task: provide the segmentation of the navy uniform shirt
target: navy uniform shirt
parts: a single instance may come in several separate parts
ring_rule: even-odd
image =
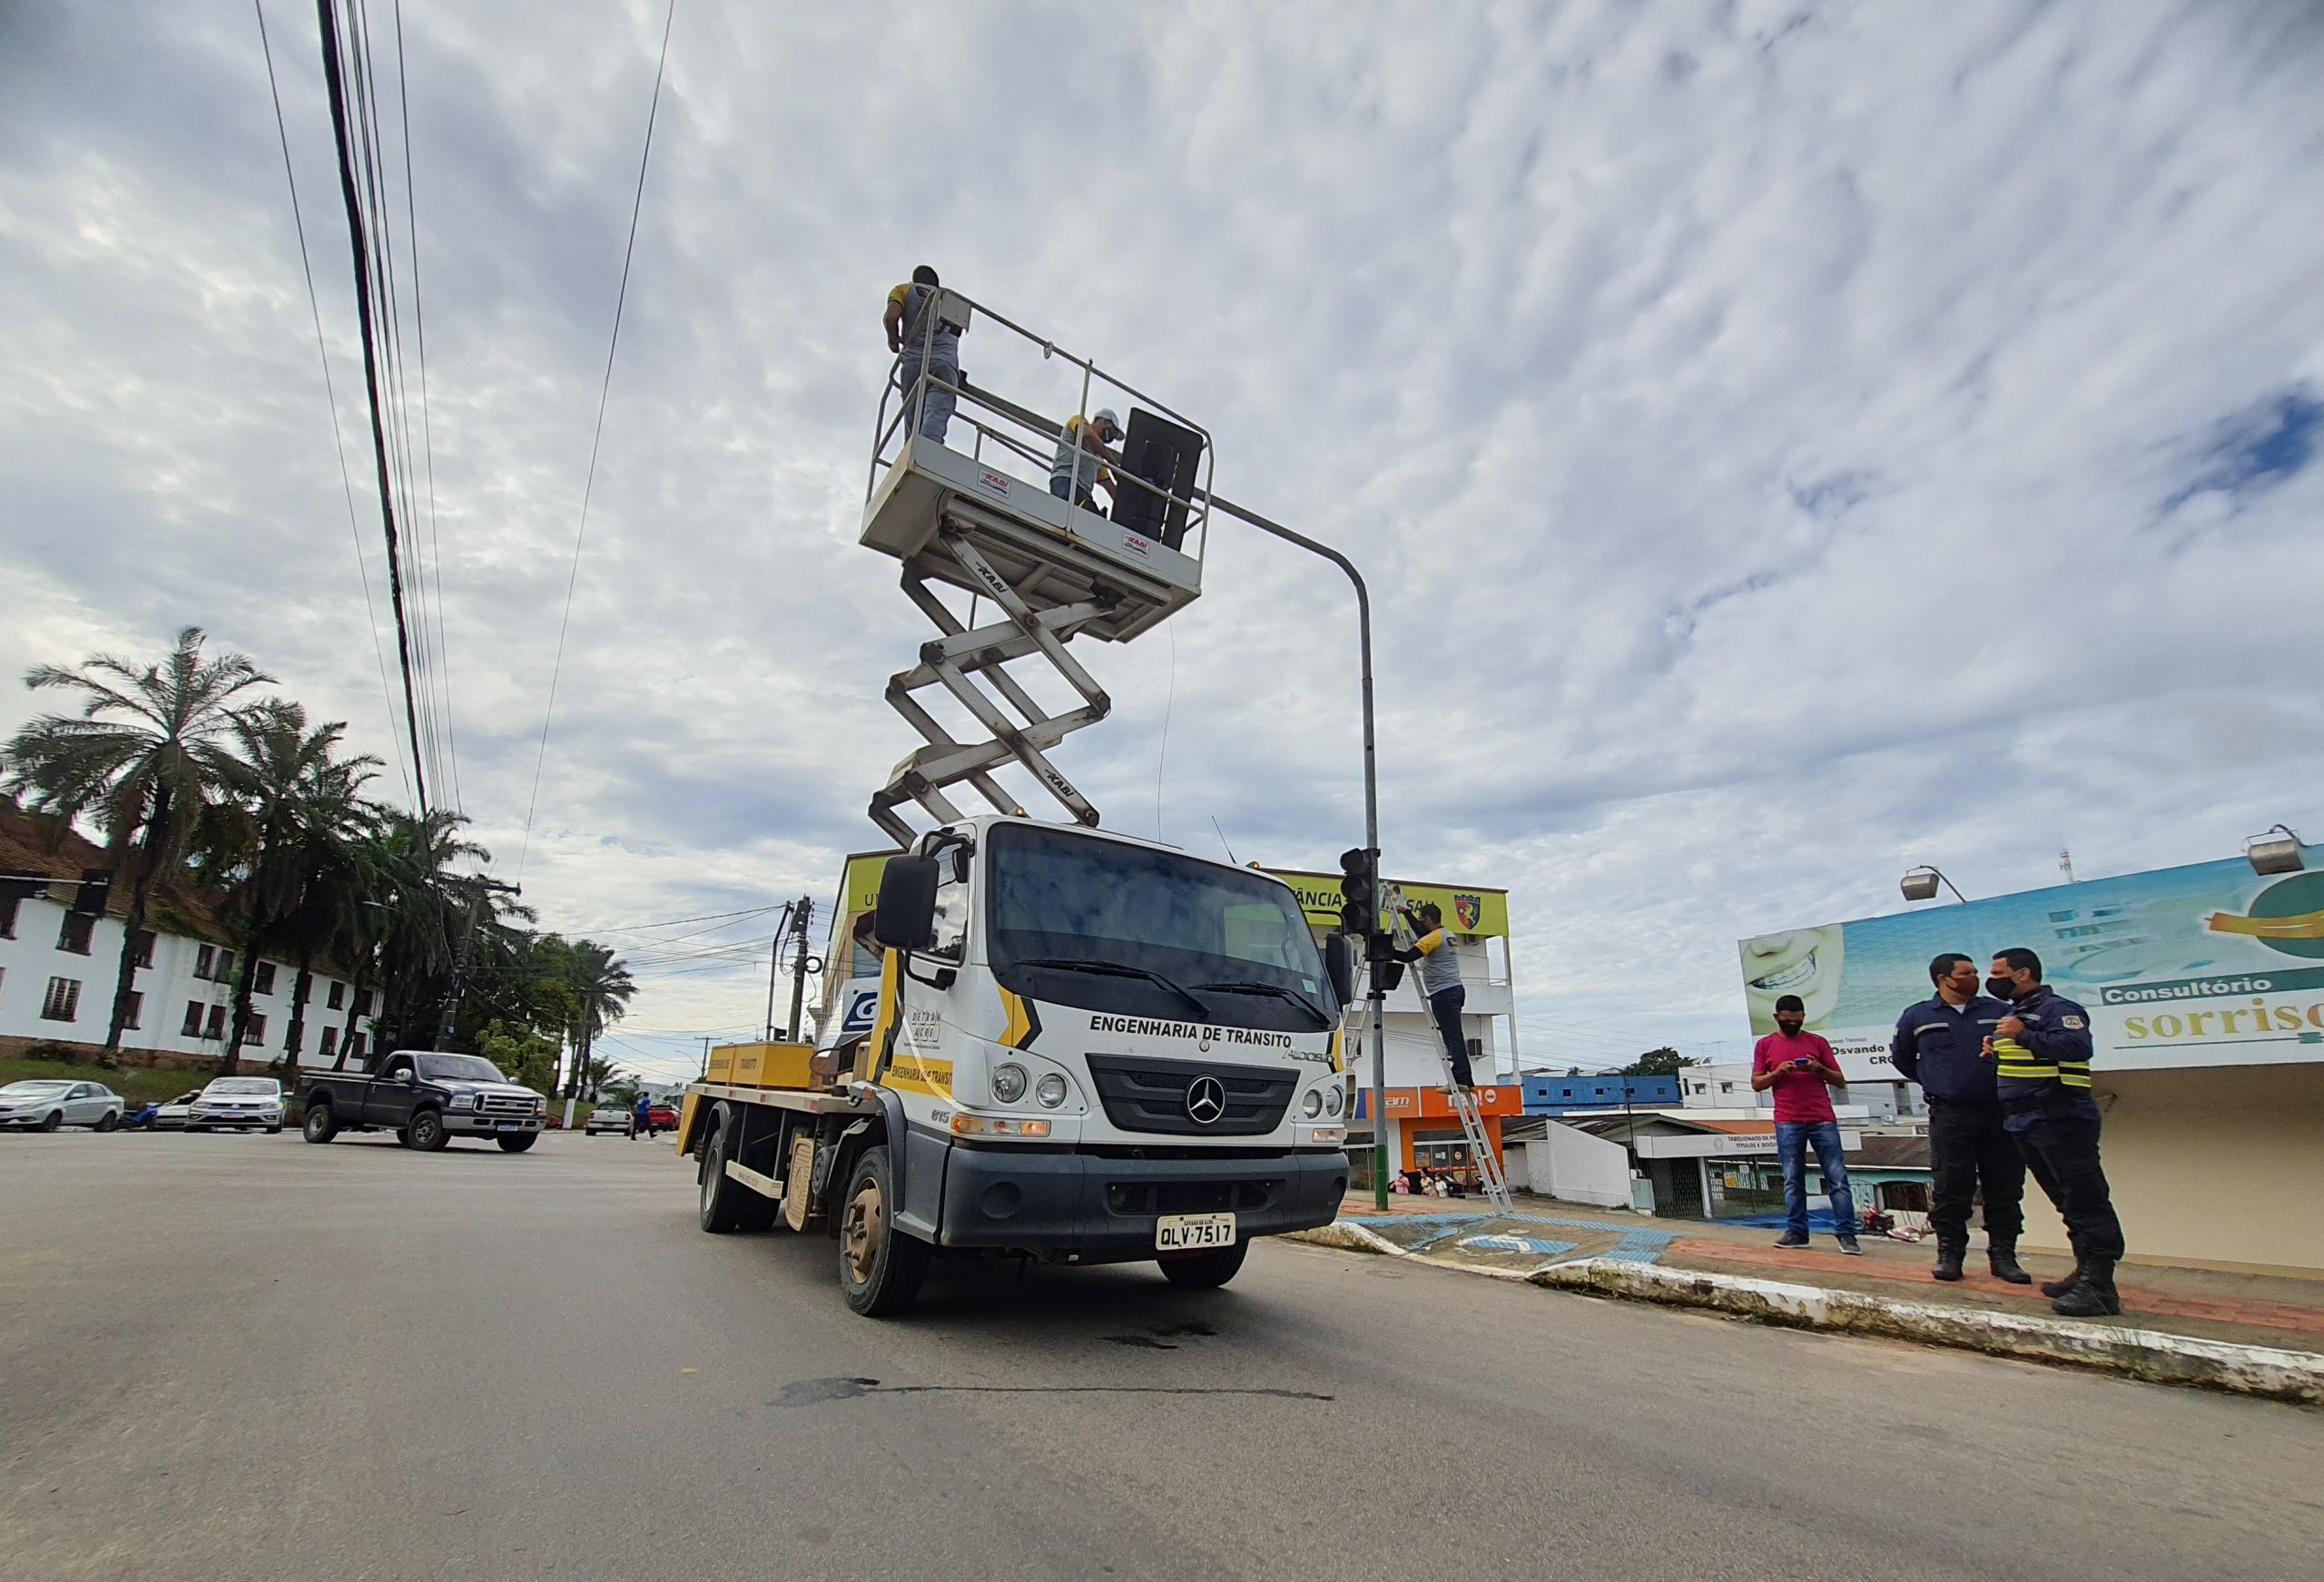
[[[1998,1000],[1980,994],[1958,1008],[1938,996],[1911,1007],[1900,1016],[1891,1046],[1892,1064],[1902,1076],[1919,1083],[1928,1099],[1938,1102],[1994,1104],[1998,1098],[1994,1062],[1983,1054],[1983,1044],[1999,1019],[2009,1014],[2009,1007]]]
[[[2088,1082],[2093,1046],[2086,1010],[2083,1006],[2060,995],[2044,983],[2007,1008],[2025,1024],[2018,1040],[2041,1064],[2061,1067],[2061,1075],[2024,1081],[2001,1078],[1996,1086],[2006,1109],[2005,1126],[2014,1132],[2028,1129],[2040,1118],[2099,1122],[2102,1116]]]

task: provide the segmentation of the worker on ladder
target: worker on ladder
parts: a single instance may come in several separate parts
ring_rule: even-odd
[[[1441,909],[1430,902],[1414,909],[1408,901],[1398,899],[1395,909],[1410,931],[1417,936],[1412,944],[1393,950],[1395,959],[1417,965],[1423,994],[1445,1047],[1445,1056],[1456,1088],[1472,1092],[1474,1083],[1461,1020],[1466,998],[1452,937],[1443,929]]]
[[[940,285],[936,270],[924,264],[915,268],[911,282],[895,286],[889,294],[882,321],[889,348],[898,358],[896,375],[908,408],[917,405],[914,432],[936,444],[943,444],[955,407],[960,378],[958,327],[931,318]]]

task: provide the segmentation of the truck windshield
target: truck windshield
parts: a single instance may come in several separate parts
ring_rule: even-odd
[[[1305,918],[1289,889],[1270,878],[1165,852],[1098,840],[1070,831],[1003,823],[991,829],[988,845],[989,954],[995,977],[1012,991],[1081,1007],[1187,1020],[1198,1004],[1212,1023],[1276,1030],[1319,1031],[1332,1025],[1339,1012]]]
[[[419,1069],[421,1076],[428,1079],[484,1082],[505,1082],[508,1079],[493,1063],[479,1056],[447,1054],[428,1054],[419,1056]]]

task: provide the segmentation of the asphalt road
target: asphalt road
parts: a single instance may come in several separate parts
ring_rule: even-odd
[[[1744,1326],[1285,1244],[1264,1245],[1226,1292],[1179,1294],[1145,1267],[940,1278],[916,1316],[879,1323],[850,1315],[837,1296],[832,1243],[782,1234],[715,1239],[694,1228],[691,1172],[661,1145],[556,1135],[523,1157],[470,1145],[416,1156],[385,1140],[67,1135],[0,1137],[0,1578],[878,1577],[1620,1577],[2275,1579],[2324,1576],[2324,1413],[1951,1353]]]

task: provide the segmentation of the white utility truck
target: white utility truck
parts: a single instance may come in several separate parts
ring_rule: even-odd
[[[911,1304],[933,1258],[1019,1256],[1072,1265],[1154,1259],[1174,1284],[1215,1288],[1236,1273],[1252,1238],[1329,1223],[1349,1180],[1344,1139],[1355,1093],[1341,1045],[1353,964],[1341,935],[1319,952],[1294,890],[1273,875],[1097,829],[1098,813],[1046,756],[1063,734],[1105,716],[1107,696],[1064,645],[1077,635],[1126,643],[1197,597],[1207,493],[1195,485],[1208,437],[1174,413],[953,292],[918,295],[879,427],[861,542],[901,561],[904,591],[940,630],[887,694],[925,740],[872,798],[872,815],[901,850],[850,866],[834,915],[818,1039],[720,1050],[683,1100],[677,1146],[696,1159],[702,1228],[720,1233],[783,1226],[835,1235],[844,1297],[858,1313],[888,1314]],[[1098,394],[1132,408],[1131,422],[1108,455],[1108,515],[1035,480],[1079,441],[1075,428],[966,384],[933,339],[968,328],[971,315],[1077,371],[1085,414]],[[1042,659],[1083,698],[1070,713],[1046,713],[1005,665]],[[1014,764],[1064,806],[1073,824],[1032,820],[992,775]],[[912,694],[938,686],[991,739],[963,742]],[[966,817],[943,793],[966,782],[997,811]],[[932,390],[954,398],[949,422],[924,420]],[[909,801],[936,826],[916,832],[896,811]],[[998,618],[972,626],[980,603]]]

